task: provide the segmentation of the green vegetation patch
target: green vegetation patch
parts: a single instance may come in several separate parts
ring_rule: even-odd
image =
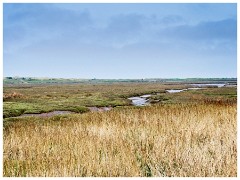
[[[23,114],[37,114],[54,111],[56,110],[63,111],[69,111],[73,112],[80,113],[88,112],[90,110],[86,107],[82,106],[49,106],[42,104],[29,103],[13,102],[4,102],[3,109],[3,118],[6,118],[19,116]]]
[[[171,97],[167,97],[167,95],[163,94],[159,94],[161,95],[153,95],[150,97],[149,98],[149,102],[153,104],[155,103],[168,102],[170,101]]]
[[[43,108],[43,106],[39,106],[38,104],[31,103],[13,102],[4,102],[3,105],[3,116],[4,118],[11,117],[20,116],[22,114],[27,114],[29,113],[36,114],[50,111],[48,110]]]

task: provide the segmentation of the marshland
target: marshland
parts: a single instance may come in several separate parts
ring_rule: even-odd
[[[237,177],[237,3],[165,3],[161,2],[147,3],[84,3],[79,1],[68,3],[3,3],[2,7],[3,47],[2,51],[3,67],[2,139],[3,144],[2,173],[4,177]]]
[[[236,80],[229,79],[221,80],[217,80],[222,86],[216,86],[216,81],[198,80],[173,82],[169,81],[127,81],[123,82],[119,81],[107,82],[99,81],[68,83],[5,83],[3,89],[3,176],[8,177],[32,177],[36,176],[51,177],[82,177],[87,176],[96,177],[152,177],[237,177],[237,93]],[[147,104],[133,104],[134,97],[143,98]],[[209,84],[201,88],[192,84],[205,84]],[[183,90],[172,93],[167,90]],[[40,115],[46,113],[53,113],[48,116]]]

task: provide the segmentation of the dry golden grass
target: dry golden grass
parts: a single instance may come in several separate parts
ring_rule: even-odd
[[[138,108],[117,109],[107,112],[99,112],[77,115],[59,116],[48,119],[29,118],[25,120],[4,123],[4,164],[3,171],[5,176],[99,176],[156,176],[160,177],[165,176],[172,176],[176,177],[183,176],[193,177],[200,176],[221,176],[228,177],[237,176],[237,111],[236,104],[210,104],[203,103],[199,104],[169,104]]]
[[[14,92],[12,93],[7,93],[3,94],[3,101],[16,98],[23,98],[23,95],[19,93]]]

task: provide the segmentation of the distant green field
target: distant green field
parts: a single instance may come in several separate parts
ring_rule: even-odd
[[[236,78],[191,78],[183,79],[179,78],[165,79],[156,78],[146,79],[94,79],[75,79],[53,78],[44,78],[24,77],[6,77],[2,80],[4,84],[52,84],[65,83],[69,84],[74,83],[109,83],[128,82],[180,82],[193,83],[191,82],[198,83],[205,82],[205,83],[209,82],[216,83],[223,83],[227,82],[232,84],[236,84],[237,80]]]

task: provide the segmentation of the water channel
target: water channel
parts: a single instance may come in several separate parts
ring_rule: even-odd
[[[188,84],[192,86],[193,86],[193,87],[185,89],[169,89],[165,91],[168,93],[178,93],[183,91],[192,90],[206,89],[208,87],[213,87],[217,86],[219,88],[225,86],[225,84],[216,83],[214,84]],[[151,95],[152,94],[147,94],[145,95],[132,97],[128,98],[128,99],[132,101],[132,105],[137,106],[143,106],[151,104],[149,103],[149,99],[148,99]]]

